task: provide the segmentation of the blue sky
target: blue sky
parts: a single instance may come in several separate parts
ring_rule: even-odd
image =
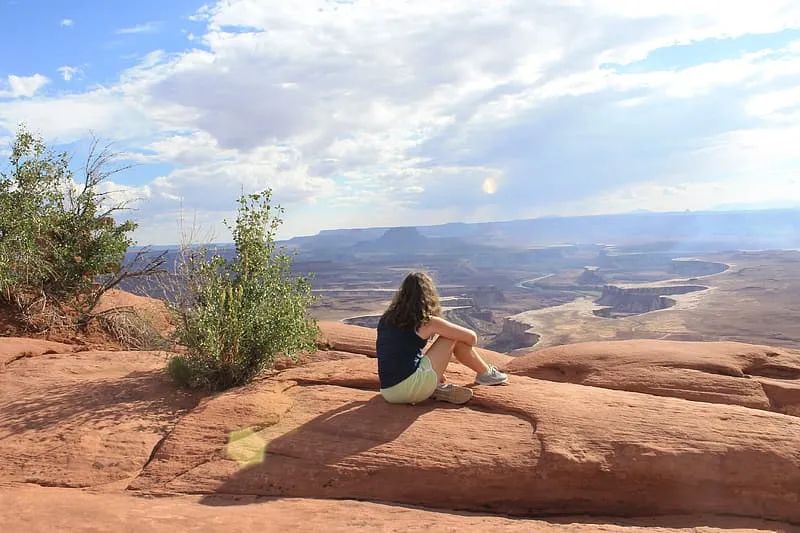
[[[146,52],[157,49],[176,53],[187,48],[186,33],[204,29],[204,24],[189,19],[204,3],[200,1],[172,0],[168,1],[140,0],[133,2],[104,2],[93,0],[78,0],[67,2],[55,0],[1,0],[0,5],[0,47],[7,52],[0,55],[0,71],[8,74],[29,75],[41,73],[53,79],[52,92],[81,90],[94,84],[114,84],[122,70],[136,65]],[[69,83],[65,83],[57,69],[66,65],[80,69]]]
[[[287,211],[282,236],[313,233],[325,228],[420,224],[651,210],[779,207],[800,205],[800,170],[796,140],[800,131],[800,4],[786,0],[763,0],[759,2],[594,0],[420,1],[303,1],[231,0],[204,3],[185,0],[135,2],[0,0],[0,157],[20,122],[43,135],[49,143],[82,155],[93,132],[137,165],[108,184],[118,200],[135,200],[140,244],[177,242],[179,217],[196,223],[215,240],[228,240],[221,219],[230,217],[238,193],[270,187]]]
[[[620,72],[630,73],[657,70],[669,70],[685,68],[742,56],[746,54],[773,49],[780,49],[800,39],[800,29],[792,28],[781,31],[766,33],[748,33],[734,37],[711,38],[696,42],[663,47],[652,50],[644,59],[627,64],[617,64],[601,65],[606,68],[613,68]]]

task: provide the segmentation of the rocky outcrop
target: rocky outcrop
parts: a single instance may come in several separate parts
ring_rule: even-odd
[[[124,352],[84,351],[75,353],[45,354],[19,359],[5,367],[0,376],[0,482],[24,482],[50,486],[89,487],[129,481],[137,475],[157,444],[168,432],[180,416],[197,403],[196,395],[176,389],[164,372],[165,354],[153,352]]]
[[[169,335],[175,330],[170,313],[164,301],[154,298],[132,294],[123,290],[111,289],[103,294],[92,314],[101,314],[113,311],[133,310],[143,319],[147,321],[157,332],[163,335]]]
[[[490,347],[496,350],[504,352],[510,352],[518,349],[532,347],[539,341],[540,335],[534,332],[531,325],[517,320],[512,317],[504,317],[502,330],[493,340]]]
[[[480,309],[473,308],[469,310],[469,316],[475,320],[486,322],[493,322],[494,316],[493,312],[489,309],[480,310]]]
[[[581,533],[633,533],[685,531],[689,533],[713,533],[753,531],[788,531],[784,525],[771,521],[733,517],[691,516],[627,519],[593,519],[589,517],[559,517],[550,522],[545,519],[522,519],[461,512],[456,513],[362,501],[309,499],[275,499],[221,496],[217,497],[182,496],[155,498],[140,498],[118,493],[98,493],[29,485],[0,489],[0,523],[6,526],[25,525],[17,529],[5,529],[10,532],[49,533],[54,530],[69,532],[93,532],[144,531],[151,533],[171,533],[187,531],[218,533],[261,531],[325,532],[382,531],[402,532],[426,530],[513,533],[547,533],[567,531]]]
[[[730,404],[791,414],[800,414],[800,351],[730,342],[698,342],[637,340],[582,343],[541,349],[515,359],[507,366],[507,370],[515,374],[554,381],[575,383],[597,387],[631,391],[660,396],[668,396],[703,402]]]
[[[478,245],[465,243],[461,238],[439,237],[428,237],[424,235],[415,227],[397,227],[388,229],[377,239],[357,242],[347,251],[355,253],[385,254],[409,256],[421,253],[435,253],[463,251],[465,249],[475,249]],[[461,274],[475,274],[475,269],[467,259],[454,262],[452,273]],[[342,251],[342,243],[337,247]]]
[[[594,311],[596,315],[610,318],[634,314],[640,314],[667,308],[675,305],[675,300],[667,297],[667,295],[683,294],[708,289],[704,286],[677,286],[630,288],[623,288],[611,285],[604,285],[601,297],[594,302],[607,308]]]
[[[586,266],[581,274],[576,280],[575,283],[580,286],[603,286],[606,284],[606,280],[598,273],[598,267],[590,267]]]
[[[429,239],[420,233],[416,227],[397,227],[387,229],[381,237],[372,241],[363,241],[356,244],[354,248],[360,251],[380,251],[396,253],[418,249],[425,249],[429,243]]]
[[[503,292],[498,287],[491,285],[489,286],[479,286],[469,291],[469,295],[478,308],[490,308],[496,306],[497,304],[506,302],[506,298]]]
[[[44,352],[62,353],[79,349],[103,349],[116,350],[129,348],[138,349],[151,349],[155,346],[160,348],[171,345],[169,339],[175,330],[170,311],[163,300],[137,295],[118,289],[110,289],[101,296],[90,314],[91,319],[85,327],[74,327],[74,322],[65,322],[58,326],[39,332],[31,331],[21,322],[13,318],[16,313],[12,310],[0,308],[0,330],[5,325],[6,340],[13,335],[20,335],[21,343],[29,348],[30,353],[42,353],[34,346],[46,346],[47,341],[54,342],[53,346],[43,349]],[[0,342],[0,362],[4,357],[2,353],[6,346],[11,346],[8,342]],[[64,311],[74,320],[74,311]],[[29,334],[39,338],[31,338],[24,336]]]
[[[295,529],[418,529],[420,522],[435,529],[628,531],[644,525],[678,529],[711,526],[786,530],[800,524],[800,419],[775,406],[794,406],[800,372],[800,352],[731,343],[632,341],[569,346],[538,351],[517,360],[482,350],[485,357],[515,373],[506,387],[475,387],[475,397],[463,407],[426,401],[415,406],[386,404],[379,395],[375,361],[368,352],[374,348],[374,331],[337,324],[322,329],[328,347],[270,371],[248,386],[205,397],[177,390],[164,373],[165,353],[88,351],[33,355],[11,361],[0,372],[0,517],[5,531],[164,529]],[[448,381],[470,385],[475,374],[456,363],[448,370]],[[60,487],[91,487],[90,493]],[[619,391],[624,380],[635,385]]]
[[[131,488],[151,494],[177,494],[191,492],[336,499],[346,498],[517,515],[592,514],[627,516],[697,513],[762,517],[800,523],[800,496],[795,489],[800,483],[800,419],[753,409],[681,400],[515,376],[509,387],[476,387],[474,400],[460,408],[429,403],[413,406],[391,406],[378,397],[375,364],[363,358],[291,369],[261,383],[211,398],[180,421]],[[454,382],[471,382],[472,373],[456,370],[449,377]]]
[[[38,356],[47,353],[63,353],[75,351],[76,347],[67,344],[40,339],[34,339],[22,337],[0,337],[0,368],[5,365],[20,359]]]
[[[330,321],[320,321],[318,325],[320,333],[317,343],[322,348],[366,355],[371,357],[375,357],[375,346],[377,335],[376,329]]]

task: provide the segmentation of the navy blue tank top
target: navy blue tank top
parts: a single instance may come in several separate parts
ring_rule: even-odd
[[[422,348],[426,347],[427,341],[418,336],[414,330],[406,330],[395,327],[387,323],[382,316],[379,322],[377,329],[376,351],[378,360],[378,370],[381,388],[389,388],[401,382],[415,372],[422,357]]]

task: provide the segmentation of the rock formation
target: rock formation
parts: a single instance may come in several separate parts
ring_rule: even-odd
[[[515,319],[512,317],[504,317],[503,324],[501,332],[493,340],[491,346],[494,350],[509,352],[522,348],[533,347],[539,340],[541,336],[534,332],[531,325]]]
[[[675,531],[689,531],[701,533],[759,531],[790,531],[781,524],[770,521],[737,517],[687,516],[627,519],[619,518],[597,520],[590,517],[561,517],[546,519],[520,519],[464,512],[451,512],[351,500],[289,499],[219,496],[184,496],[164,498],[137,498],[118,493],[101,493],[29,485],[16,487],[0,494],[0,520],[5,525],[24,524],[24,533],[50,533],[55,525],[64,532],[92,532],[145,531],[149,533],[173,533],[187,531],[218,533],[261,531],[280,531],[349,533],[355,531],[464,531],[510,533],[550,533],[566,531],[580,533],[645,533]],[[6,515],[13,515],[13,521],[5,520]],[[705,525],[697,528],[698,519]],[[15,529],[5,529],[11,533],[16,533]]]
[[[476,307],[481,308],[490,308],[495,306],[499,303],[506,302],[506,298],[503,292],[495,286],[491,285],[487,286],[480,286],[469,291],[469,295],[472,299]]]
[[[67,344],[40,339],[34,339],[22,337],[2,337],[0,345],[0,367],[20,359],[39,356],[48,353],[67,353],[75,351],[76,347]]]
[[[648,515],[699,513],[752,515],[797,523],[800,517],[796,487],[800,480],[800,419],[763,411],[544,381],[517,375],[509,387],[478,388],[470,406],[459,408],[429,404],[393,407],[375,395],[377,384],[374,365],[369,360],[355,359],[294,368],[256,385],[226,393],[209,400],[181,420],[130,488],[148,494],[181,494],[189,492],[337,499],[348,498],[517,515],[579,514]],[[458,369],[449,376],[455,382],[469,382],[471,374]]]
[[[389,405],[379,398],[372,329],[322,322],[321,349],[294,362],[283,361],[250,385],[210,396],[177,390],[162,371],[167,354],[156,352],[75,351],[69,346],[33,344],[0,338],[0,351],[7,362],[0,371],[0,519],[5,531],[93,530],[216,531],[263,529],[328,530],[376,529],[405,530],[417,528],[517,531],[636,531],[644,527],[714,531],[736,528],[787,530],[800,524],[800,417],[792,416],[800,373],[800,352],[732,343],[691,343],[644,341],[581,344],[537,351],[518,359],[483,350],[484,357],[514,373],[507,387],[476,387],[474,399],[463,407],[427,402],[414,406]],[[469,385],[474,374],[455,363],[447,374],[450,381]]]
[[[769,410],[800,416],[800,352],[786,349],[730,342],[699,342],[639,340],[594,342],[544,348],[514,359],[506,368],[512,373],[542,379],[637,392],[659,396],[668,396],[703,402],[739,405],[756,409]]]
[[[320,337],[317,343],[322,347],[347,352],[375,357],[375,346],[377,333],[375,329],[358,326],[348,325],[333,321],[322,321],[318,323],[320,330]]]
[[[581,274],[575,281],[576,285],[581,286],[603,286],[606,284],[606,280],[598,272],[598,267],[587,266]]]
[[[598,316],[609,317],[623,316],[633,314],[639,314],[667,308],[675,305],[675,300],[667,297],[669,295],[683,294],[708,289],[704,286],[689,285],[683,286],[648,287],[632,288],[623,288],[611,285],[604,285],[601,297],[594,303],[608,308],[594,311]]]
[[[358,242],[352,246],[351,251],[358,253],[370,253],[410,255],[435,252],[456,251],[468,248],[467,244],[462,240],[457,238],[435,237],[426,237],[415,227],[396,227],[388,229],[377,239]],[[456,262],[455,270],[468,274],[474,274],[475,269],[467,259]],[[475,244],[468,247],[474,249]]]

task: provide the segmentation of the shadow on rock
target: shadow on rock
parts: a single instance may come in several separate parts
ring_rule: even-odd
[[[435,410],[452,410],[458,407],[429,402],[421,405],[391,405],[377,395],[368,400],[351,401],[321,414],[285,433],[279,428],[248,428],[230,435],[225,451],[227,458],[238,462],[241,469],[219,486],[214,493],[203,498],[202,502],[208,505],[236,505],[251,503],[252,499],[222,499],[220,495],[246,495],[312,497],[333,497],[351,480],[363,479],[364,473],[358,460],[349,460],[357,456],[372,455],[376,458],[387,455],[385,450],[376,450],[396,442],[416,420]]]
[[[135,371],[121,378],[96,381],[81,381],[30,389],[11,401],[1,402],[0,419],[0,438],[26,431],[40,431],[56,426],[80,426],[84,424],[98,425],[127,421],[146,416],[149,424],[163,422],[173,422],[177,412],[193,407],[198,401],[198,395],[176,389],[161,371]]]

